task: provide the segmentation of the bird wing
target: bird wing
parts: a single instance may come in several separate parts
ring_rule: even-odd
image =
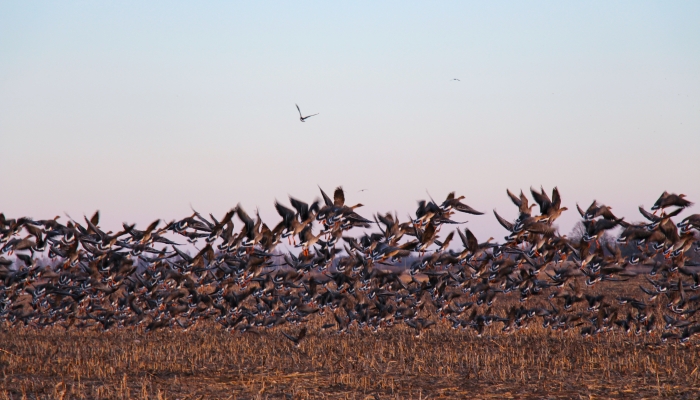
[[[460,202],[456,204],[454,208],[458,211],[474,215],[483,215],[483,212],[479,212],[468,205]]]
[[[345,202],[345,198],[344,193],[342,186],[340,186],[335,189],[334,194],[334,200],[333,204],[336,206],[340,207],[344,206]]]
[[[459,229],[457,229],[458,234],[463,245],[466,249],[469,249],[469,243],[467,238],[463,232]],[[466,231],[468,231],[468,228],[465,228]]]
[[[298,339],[284,332],[281,333],[286,337],[286,338],[295,343],[299,342],[298,341]]]
[[[552,192],[552,205],[555,209],[559,209],[561,206],[561,199],[560,194],[557,187],[554,187],[553,191]]]
[[[595,212],[599,207],[596,200],[594,199],[591,204],[587,209],[585,213],[587,215],[592,214],[596,213]]]
[[[244,224],[249,233],[252,232],[254,226],[254,222],[239,204],[236,208],[237,214],[239,218]]]
[[[309,206],[308,204],[304,202],[289,196],[289,200],[292,205],[297,211],[302,221],[304,221],[308,219],[309,213]]]
[[[278,213],[283,219],[283,221],[287,224],[291,224],[291,221],[293,221],[295,217],[295,212],[290,209],[284,206],[277,202],[275,202],[275,207]]]
[[[467,228],[465,231],[466,236],[469,250],[473,253],[475,253],[478,249],[479,245],[478,241],[473,233]]]
[[[538,204],[540,208],[540,214],[546,214],[551,206],[552,202],[544,190],[538,191],[531,187],[530,190],[533,197]]]
[[[325,204],[327,205],[325,206],[333,206],[334,204],[333,200],[319,187],[319,191],[320,190]]]
[[[517,196],[516,196],[508,189],[507,188],[507,193],[510,198],[514,204],[518,207],[521,207],[521,199]]]
[[[511,232],[513,232],[513,224],[509,222],[503,218],[494,210],[494,214],[500,224],[506,229]]]
[[[666,191],[664,191],[652,207],[652,210],[658,209],[661,205],[664,200],[669,196],[669,193]]]
[[[639,206],[639,210],[642,215],[648,220],[654,222],[655,222],[661,219],[661,218],[646,211],[643,207],[644,206]]]

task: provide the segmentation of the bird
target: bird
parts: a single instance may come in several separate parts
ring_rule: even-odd
[[[290,195],[291,208],[274,201],[279,219],[264,221],[258,212],[248,215],[239,203],[219,219],[196,211],[168,222],[159,218],[144,228],[124,222],[116,234],[102,226],[100,211],[81,220],[35,219],[26,216],[10,217],[0,212],[0,324],[6,329],[45,329],[57,324],[67,330],[140,330],[144,332],[193,330],[210,321],[233,335],[279,332],[298,347],[313,326],[336,327],[339,334],[356,330],[374,332],[406,326],[420,338],[425,330],[447,325],[455,329],[474,329],[480,337],[496,321],[505,325],[488,334],[516,334],[539,318],[543,328],[562,333],[576,328],[583,338],[611,332],[648,334],[664,343],[687,343],[698,339],[700,302],[696,252],[700,250],[700,215],[681,216],[693,204],[666,192],[657,202],[657,209],[676,208],[659,216],[638,207],[646,222],[630,223],[612,213],[611,208],[594,201],[585,211],[579,207],[579,234],[561,235],[553,223],[566,209],[556,186],[549,197],[543,187],[530,189],[534,205],[522,191],[517,196],[507,188],[506,194],[519,210],[512,223],[494,210],[495,221],[509,233],[503,243],[489,239],[480,244],[472,230],[449,220],[457,211],[484,218],[483,214],[460,201],[466,197],[450,192],[444,202],[419,200],[415,216],[401,222],[397,212],[376,212],[372,222],[356,213],[363,204],[348,206],[351,194],[338,185],[330,197],[319,187],[322,199],[308,203]],[[605,296],[595,286],[628,280],[638,274],[642,284],[627,284],[622,293],[614,293],[621,287],[605,288]],[[288,324],[300,327],[297,336],[282,331]],[[455,235],[460,239],[459,251],[449,248]],[[613,229],[619,226],[623,229],[615,238]]]
[[[296,104],[295,104],[300,116],[300,120],[301,122],[305,122],[305,120],[313,116],[319,115],[319,113],[314,114],[306,116],[303,116],[298,105]]]
[[[302,328],[297,336],[295,337],[283,332],[282,333],[286,338],[293,342],[296,347],[299,347],[301,341],[305,338],[307,333],[307,329],[306,327],[302,327]]]
[[[659,210],[663,210],[668,207],[675,206],[681,208],[685,208],[693,205],[693,203],[685,199],[686,195],[682,194],[669,193],[665,190],[650,209],[655,212]]]

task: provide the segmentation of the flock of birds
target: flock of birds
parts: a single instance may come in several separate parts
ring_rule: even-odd
[[[612,331],[657,335],[663,340],[687,342],[700,330],[700,323],[692,318],[700,307],[699,282],[695,252],[699,251],[700,213],[689,216],[676,224],[672,219],[692,204],[684,196],[664,192],[649,212],[640,206],[645,223],[629,223],[613,214],[611,208],[595,201],[585,210],[576,206],[583,220],[580,238],[560,235],[553,224],[564,210],[557,187],[551,193],[530,189],[534,203],[521,191],[519,195],[506,191],[520,214],[513,222],[494,212],[497,221],[509,232],[501,244],[491,238],[483,242],[452,218],[459,213],[482,215],[451,192],[443,202],[419,201],[415,214],[402,222],[395,213],[377,214],[370,220],[356,213],[361,204],[347,206],[343,189],[338,187],[332,199],[321,189],[322,199],[309,204],[290,196],[291,207],[275,202],[281,221],[273,226],[251,216],[239,205],[219,219],[196,212],[182,219],[166,223],[156,220],[143,230],[126,224],[117,233],[99,228],[99,211],[83,221],[36,220],[26,217],[11,219],[0,213],[0,320],[3,324],[41,328],[59,325],[67,329],[111,329],[143,326],[147,332],[162,329],[191,329],[207,319],[230,331],[259,333],[266,328],[295,325],[301,328],[296,334],[283,333],[298,346],[315,315],[329,315],[322,328],[342,333],[352,329],[380,330],[404,324],[418,334],[436,324],[449,324],[454,329],[474,330],[480,336],[489,325],[512,333],[536,323],[560,332],[576,328],[584,337]],[[603,281],[624,281],[643,274],[642,282],[624,284],[633,295],[587,289]],[[290,252],[279,251],[281,242],[298,249]],[[355,228],[372,228],[359,235],[348,235]],[[622,230],[617,239],[605,233],[615,228]],[[501,315],[492,310],[495,302],[503,302]],[[457,227],[441,239],[445,226]],[[461,243],[450,248],[455,233]]]

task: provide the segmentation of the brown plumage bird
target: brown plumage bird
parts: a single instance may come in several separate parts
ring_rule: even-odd
[[[531,187],[531,192],[533,197],[540,207],[540,212],[543,217],[542,222],[549,222],[550,224],[560,216],[562,212],[568,209],[565,207],[561,207],[561,199],[557,186],[552,191],[552,196],[551,200],[542,187],[540,193]]]
[[[484,213],[476,210],[460,201],[466,197],[464,196],[455,197],[455,192],[450,192],[445,200],[440,206],[443,210],[448,211],[453,210],[459,211],[465,213],[476,215],[483,215]]]
[[[664,191],[659,198],[651,208],[652,211],[662,210],[668,207],[674,206],[684,208],[691,206],[693,203],[685,199],[685,194],[675,194]]]
[[[306,327],[302,327],[297,337],[295,337],[283,332],[282,333],[286,338],[293,342],[296,347],[299,347],[301,340],[303,340],[306,336],[307,332],[307,328]]]

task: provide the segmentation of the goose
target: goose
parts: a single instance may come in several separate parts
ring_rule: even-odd
[[[614,215],[610,208],[595,201],[585,211],[577,204],[585,231],[579,240],[559,235],[552,223],[564,209],[556,186],[549,198],[543,187],[529,189],[535,202],[531,204],[522,191],[518,197],[507,189],[508,196],[518,208],[518,216],[512,223],[493,211],[498,223],[510,232],[505,242],[479,242],[470,228],[449,229],[453,213],[475,211],[451,191],[443,203],[420,200],[414,217],[401,224],[396,213],[375,214],[372,222],[379,230],[352,235],[356,228],[371,225],[355,211],[361,205],[346,206],[344,190],[339,185],[330,197],[321,189],[322,200],[309,205],[290,196],[291,209],[275,201],[275,208],[283,220],[271,230],[257,212],[254,220],[238,205],[218,220],[211,214],[204,218],[199,212],[165,223],[157,219],[143,231],[126,222],[116,234],[101,227],[99,210],[82,221],[70,219],[64,226],[55,219],[10,218],[0,213],[1,248],[15,257],[0,257],[0,320],[40,330],[57,324],[68,330],[98,329],[193,330],[204,320],[214,321],[233,334],[259,333],[289,324],[301,327],[298,335],[282,334],[298,346],[313,322],[331,312],[336,323],[318,324],[342,333],[352,330],[381,331],[404,323],[418,335],[444,318],[454,328],[474,328],[479,336],[494,322],[503,322],[502,333],[515,334],[539,317],[544,328],[561,331],[579,328],[584,337],[615,331],[642,333],[663,332],[661,340],[693,341],[699,328],[690,316],[697,312],[699,280],[691,254],[698,243],[690,230],[699,227],[694,214],[677,224],[672,220],[686,208],[672,200],[659,201],[658,210],[674,206],[674,211],[657,214],[640,207],[645,223],[628,223]],[[617,305],[608,305],[609,295],[590,290],[601,281],[624,281],[639,273],[647,282],[629,287],[630,295],[616,295]],[[168,238],[170,234],[186,237],[197,249],[193,256]],[[291,238],[302,253],[280,251],[282,237]],[[616,241],[601,241],[602,234],[617,226],[624,228]],[[502,303],[507,293],[516,292],[520,307]],[[448,248],[456,235],[461,239],[461,251]],[[240,231],[234,232],[233,215],[244,223]],[[549,301],[552,309],[537,307],[536,301]],[[40,257],[48,254],[55,262],[47,265]],[[416,260],[405,260],[415,251],[422,253]],[[438,236],[440,229],[448,230],[443,241]],[[478,313],[476,306],[494,307]],[[472,307],[469,317],[460,316]],[[205,245],[196,246],[201,237]]]
[[[482,215],[485,213],[480,212],[465,204],[460,201],[466,197],[463,196],[455,197],[455,191],[448,194],[446,200],[439,206],[443,211],[447,211],[454,210],[474,215]]]
[[[693,203],[685,199],[686,195],[684,194],[675,194],[664,191],[651,208],[654,213],[659,210],[663,210],[666,208],[673,206],[678,207],[682,209],[693,205]]]
[[[294,247],[302,248],[304,254],[306,257],[309,253],[308,249],[316,244],[319,240],[322,235],[323,237],[323,232],[321,232],[317,235],[313,235],[311,226],[306,226],[299,234],[299,243]]]
[[[567,207],[561,207],[561,198],[557,187],[554,187],[552,191],[552,196],[551,200],[542,187],[540,193],[531,187],[531,192],[540,209],[540,214],[544,217],[540,220],[550,224],[554,222],[564,211],[568,210]]]
[[[306,116],[303,116],[298,105],[296,104],[295,103],[296,109],[297,107],[299,114],[301,123],[302,122],[306,122],[306,118],[307,119],[314,116],[319,115],[318,113]]]

